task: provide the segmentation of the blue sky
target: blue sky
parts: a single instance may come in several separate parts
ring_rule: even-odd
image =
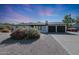
[[[32,22],[39,22],[37,21],[43,22],[47,20],[50,22],[62,22],[63,19],[65,15],[70,14],[72,14],[70,15],[74,18],[78,16],[79,16],[79,5],[77,4],[0,4],[0,22],[6,23],[4,22],[13,23],[21,23],[25,22],[23,23]]]

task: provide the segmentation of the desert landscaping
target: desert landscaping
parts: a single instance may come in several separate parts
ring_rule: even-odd
[[[40,38],[37,40],[15,40],[10,38],[10,34],[12,33],[0,33],[0,54],[3,55],[3,54],[6,55],[6,54],[13,55],[19,55],[17,54],[22,55],[22,54],[27,55],[69,55],[69,53],[56,41],[53,37],[48,34],[41,34]]]
[[[68,4],[69,5],[63,4],[3,4],[1,5],[0,6],[0,36],[0,55],[79,55],[79,15],[78,17],[79,13],[78,13],[79,11],[79,5],[77,4],[72,4],[74,5]]]
[[[79,54],[78,49],[79,51],[78,45],[79,39],[78,41],[79,36],[78,32],[70,32],[68,33],[50,33],[46,34],[40,33],[40,38],[36,40],[21,40],[10,38],[10,34],[12,33],[0,33],[0,54],[3,55],[1,54],[5,55],[7,54],[10,55],[23,55],[21,54],[26,55],[70,55]]]

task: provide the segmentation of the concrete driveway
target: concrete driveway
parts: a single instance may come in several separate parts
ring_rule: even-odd
[[[74,55],[79,55],[79,32],[67,32],[70,34],[50,34],[52,37],[64,47],[65,50],[66,48],[66,52],[67,50],[69,54]]]
[[[15,55],[19,55],[17,54],[22,55],[68,55],[69,53],[56,41],[52,36],[48,34],[49,35],[45,34],[41,34],[41,35],[40,39],[37,40],[32,42],[28,41],[30,42],[25,41],[21,40],[23,41],[18,41],[10,39],[8,38],[10,37],[8,33],[4,34],[6,33],[0,33],[0,54],[3,55],[1,54]]]

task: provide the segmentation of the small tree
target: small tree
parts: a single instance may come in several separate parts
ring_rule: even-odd
[[[79,25],[79,17],[77,17],[75,21],[77,25],[78,23]]]
[[[73,25],[71,24],[75,22],[75,20],[71,17],[70,13],[69,15],[65,15],[64,18],[63,22],[66,24],[67,28],[71,25]]]

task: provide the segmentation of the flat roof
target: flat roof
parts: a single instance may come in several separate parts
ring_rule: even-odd
[[[25,23],[13,24],[8,24],[11,25],[15,25],[13,26],[20,25],[22,26],[27,25],[27,26],[36,25],[40,26],[45,25],[43,26],[47,25],[49,26],[50,25],[66,25],[62,22],[49,22],[47,23],[43,22],[39,22],[35,23],[31,22],[29,23]],[[6,24],[2,24],[0,25],[4,25]]]
[[[48,22],[47,24],[42,22],[37,22],[39,23],[21,23],[16,25],[66,25],[62,22]]]

